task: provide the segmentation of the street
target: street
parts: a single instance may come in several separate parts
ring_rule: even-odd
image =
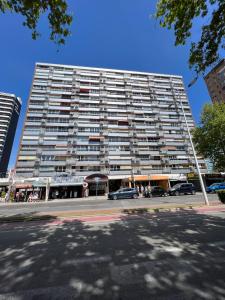
[[[75,199],[59,200],[40,203],[20,203],[0,204],[0,216],[13,215],[17,214],[30,213],[46,212],[61,211],[67,211],[99,209],[122,208],[122,209],[137,206],[155,205],[166,204],[176,205],[183,204],[204,204],[204,199],[201,193],[197,193],[196,195],[187,195],[175,196],[163,197],[143,198],[135,199],[113,200],[109,200],[105,197],[95,197]],[[217,194],[210,194],[208,196],[210,203],[218,200]]]
[[[225,270],[225,261],[224,257],[225,245],[224,231],[225,223],[225,212],[198,213],[194,211],[185,211],[180,213],[136,214],[130,214],[116,221],[87,223],[76,220],[71,222],[65,222],[60,225],[52,225],[48,222],[36,223],[37,222],[5,224],[0,225],[0,266],[0,300],[11,299],[15,300],[72,299],[113,299],[117,300],[148,299],[172,300],[195,299],[220,300],[225,299],[225,288],[224,284]]]

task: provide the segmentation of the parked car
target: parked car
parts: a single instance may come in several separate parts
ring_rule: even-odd
[[[214,183],[208,187],[206,189],[207,193],[214,193],[220,190],[225,190],[225,182],[221,182],[223,183]]]
[[[191,183],[182,183],[174,185],[170,190],[169,188],[169,194],[171,195],[175,195],[177,196],[181,194],[195,194],[196,192],[194,185]]]
[[[151,186],[151,191],[146,191],[144,195],[146,197],[162,196],[168,196],[168,194],[166,190],[161,187],[157,186],[153,186],[152,188]]]
[[[138,198],[139,194],[136,188],[124,188],[120,189],[114,192],[109,193],[108,195],[108,199],[111,200],[123,199],[130,198]]]

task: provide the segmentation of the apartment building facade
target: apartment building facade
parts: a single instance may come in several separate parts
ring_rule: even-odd
[[[4,93],[0,92],[0,177],[4,177],[6,173],[10,156],[14,138],[20,113],[22,103],[20,98],[17,97],[13,94]]]
[[[178,76],[106,69],[37,63],[35,69],[26,118],[16,167],[17,176],[28,177],[53,177],[62,173],[85,177],[96,173],[105,174],[111,181],[116,180],[133,181],[158,180],[168,178],[174,180],[193,171],[194,161],[181,108],[181,100],[183,105],[190,128],[194,126],[192,115],[187,97],[184,88],[182,77]],[[205,172],[205,163],[202,159],[199,164]]]
[[[223,59],[204,77],[211,99],[213,103],[225,103],[225,59]]]

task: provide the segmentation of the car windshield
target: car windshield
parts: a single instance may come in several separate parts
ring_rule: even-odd
[[[216,186],[222,184],[220,183],[213,183],[213,184],[209,186],[211,187]]]
[[[179,187],[180,187],[181,184],[177,184],[175,185],[171,188],[175,188],[175,189]]]

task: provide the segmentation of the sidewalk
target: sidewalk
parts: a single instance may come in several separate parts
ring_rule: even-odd
[[[148,213],[152,214],[167,213],[185,213],[193,211],[197,213],[218,212],[225,212],[225,205],[220,203],[219,201],[215,201],[210,203],[210,207],[200,203],[184,204],[163,204],[155,205],[151,204],[138,206],[138,205],[133,206],[128,208],[119,208],[99,209],[77,210],[62,211],[40,212],[33,214],[31,213],[8,216],[4,216],[0,218],[0,223],[26,222],[30,221],[34,221],[51,220],[55,220],[56,224],[60,220],[60,222],[74,221],[77,220],[86,222],[90,221],[113,220],[120,219],[125,216],[130,215],[139,215]]]
[[[97,196],[97,199],[96,196],[89,196],[91,197],[76,198],[58,199],[51,199],[47,201],[42,200],[44,201],[28,202],[0,202],[0,207],[3,206],[14,206],[12,205],[18,206],[23,205],[27,205],[44,204],[44,205],[52,203],[60,203],[77,202],[81,201],[83,202],[91,200],[91,201],[98,200],[107,200],[107,196]]]
[[[175,211],[192,210],[196,210],[194,209],[205,211],[215,211],[218,209],[225,212],[225,206],[218,201],[210,202],[210,206],[206,206],[203,204],[198,203],[186,204],[173,204],[175,203],[167,204],[161,204],[157,205],[153,204],[143,205],[135,205],[131,207],[123,208],[96,209],[79,210],[69,211],[54,211],[48,212],[48,214],[57,217],[62,218],[69,217],[90,216],[94,216],[111,215],[124,213],[128,214],[130,213],[149,212],[153,213],[164,212],[168,211],[169,212]],[[40,213],[41,216],[45,213]]]

